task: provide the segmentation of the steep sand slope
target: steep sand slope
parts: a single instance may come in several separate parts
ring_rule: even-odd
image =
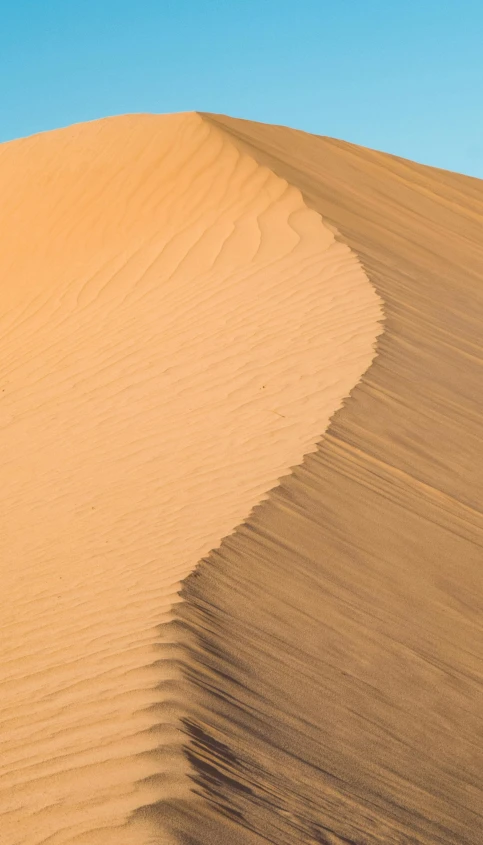
[[[307,203],[334,224],[359,257],[385,304],[386,323],[374,363],[335,418],[320,445],[239,530],[186,581],[178,635],[185,640],[184,660],[191,710],[185,721],[187,752],[196,770],[198,802],[153,808],[153,814],[170,813],[173,828],[188,845],[235,843],[362,845],[481,844],[483,840],[483,405],[483,183],[335,141],[284,129],[212,117],[239,146],[303,191]]]
[[[299,192],[234,146],[228,137],[195,114],[164,118],[140,116],[107,120],[30,138],[0,147],[0,376],[2,551],[0,801],[0,841],[6,845],[81,843],[93,845],[169,842],[148,813],[129,814],[146,804],[186,796],[189,785],[175,727],[181,689],[168,621],[181,579],[247,515],[252,505],[313,447],[332,414],[371,362],[381,314],[379,300],[355,257],[305,205]]]

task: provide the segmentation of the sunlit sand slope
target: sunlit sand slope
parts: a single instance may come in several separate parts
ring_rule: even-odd
[[[186,750],[194,769],[198,800],[159,808],[183,842],[245,845],[251,843],[350,845],[482,845],[483,829],[483,183],[335,141],[288,130],[222,118],[207,118],[259,161],[302,190],[309,205],[337,227],[341,237],[356,251],[384,303],[386,318],[375,361],[333,422],[318,448],[219,550],[204,561],[185,587],[179,627],[191,709],[185,720]]]
[[[6,845],[108,845],[171,841],[156,817],[139,807],[188,797],[187,762],[180,752],[177,717],[182,713],[182,687],[169,622],[181,579],[249,513],[251,506],[315,445],[331,417],[371,362],[381,319],[380,301],[355,257],[305,204],[299,191],[237,149],[226,135],[196,114],[166,117],[133,116],[78,126],[0,146],[0,489],[2,516],[1,555],[0,841]],[[271,600],[266,584],[257,601]]]

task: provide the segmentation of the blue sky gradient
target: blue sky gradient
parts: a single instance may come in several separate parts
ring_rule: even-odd
[[[19,0],[15,3],[0,0],[0,142],[98,117],[129,112],[171,112],[193,110],[220,112],[270,123],[279,123],[369,146],[426,163],[483,177],[483,0],[405,0],[330,0],[142,0]]]

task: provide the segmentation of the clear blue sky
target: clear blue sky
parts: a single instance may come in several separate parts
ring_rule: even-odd
[[[483,0],[269,0],[28,0],[0,0],[0,137],[2,141],[77,122],[125,112],[167,112],[193,110],[221,112],[261,121],[286,124],[312,132],[333,136],[439,166],[483,177]]]

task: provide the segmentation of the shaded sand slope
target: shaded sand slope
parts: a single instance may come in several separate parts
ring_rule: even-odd
[[[167,117],[133,116],[77,126],[0,146],[0,438],[1,553],[0,842],[9,845],[80,843],[87,845],[131,845],[171,841],[149,814],[129,815],[145,804],[186,796],[189,786],[176,723],[181,689],[169,622],[181,579],[249,513],[251,506],[312,448],[333,413],[370,363],[380,325],[380,302],[355,257],[304,203],[300,192],[235,147],[229,138],[196,114]]]
[[[376,359],[331,425],[319,446],[220,548],[202,563],[184,588],[177,635],[184,639],[184,668],[191,708],[185,720],[186,751],[195,769],[196,801],[152,808],[152,814],[171,814],[172,827],[183,843],[252,843],[348,845],[470,845],[483,842],[483,408],[483,183],[328,139],[222,117],[205,116],[246,151],[303,191],[307,203],[338,228],[341,237],[356,251],[384,303],[386,319]]]

